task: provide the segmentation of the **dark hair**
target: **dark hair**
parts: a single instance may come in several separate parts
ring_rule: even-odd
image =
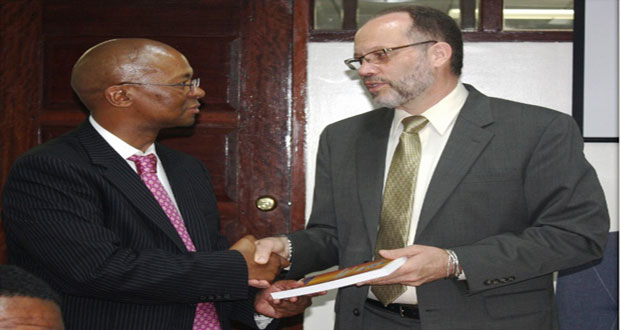
[[[461,30],[453,19],[445,13],[439,10],[430,7],[413,5],[407,6],[399,6],[386,9],[378,13],[374,18],[393,13],[404,12],[409,14],[413,21],[410,33],[412,35],[418,32],[425,34],[437,40],[446,42],[452,47],[452,54],[450,67],[453,74],[460,76],[463,63],[463,43]]]
[[[43,299],[52,301],[59,305],[60,305],[60,300],[58,296],[50,286],[42,280],[30,273],[16,266],[8,265],[0,265],[0,296],[7,296],[11,297],[16,296],[20,296]]]

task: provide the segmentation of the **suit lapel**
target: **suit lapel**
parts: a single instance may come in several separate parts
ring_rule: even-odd
[[[375,245],[377,230],[379,223],[381,209],[386,150],[391,124],[394,114],[394,110],[385,108],[383,111],[378,111],[376,116],[371,116],[365,124],[367,127],[361,130],[368,132],[359,137],[356,144],[357,183],[358,187],[359,199],[371,246]]]
[[[181,164],[182,160],[175,156],[175,153],[166,148],[162,148],[160,144],[156,144],[157,149],[157,153],[163,165],[174,195],[177,205],[182,216],[186,227],[197,250],[202,251],[211,251],[211,246],[208,235],[197,228],[198,221],[202,221],[203,217],[200,213],[200,206],[192,189],[192,174]]]
[[[469,91],[469,95],[455,123],[454,127],[431,179],[424,201],[416,233],[416,241],[434,216],[466,174],[474,162],[492,138],[493,133],[483,128],[490,125],[493,121],[488,98],[469,85],[465,85]]]
[[[184,244],[166,214],[137,174],[131,168],[127,163],[96,131],[87,120],[82,125],[79,129],[78,136],[94,165],[100,167],[103,175],[113,185],[148,219],[152,220],[181,250],[186,250]]]

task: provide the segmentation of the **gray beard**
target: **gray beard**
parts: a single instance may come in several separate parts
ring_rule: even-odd
[[[376,93],[373,94],[374,101],[377,105],[391,108],[396,108],[413,100],[420,96],[424,92],[434,83],[435,79],[432,73],[427,67],[422,67],[423,63],[418,63],[414,68],[410,74],[395,82],[386,81],[392,89],[385,92],[388,93],[380,96]]]

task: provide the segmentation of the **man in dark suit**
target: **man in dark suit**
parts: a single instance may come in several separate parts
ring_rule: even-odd
[[[391,9],[378,15],[360,28],[355,37],[355,57],[344,62],[358,72],[375,102],[385,107],[329,125],[322,133],[317,158],[315,190],[311,216],[306,229],[281,237],[268,238],[257,241],[256,262],[262,262],[272,251],[291,259],[290,275],[294,277],[335,265],[346,267],[381,257],[389,258],[408,257],[405,264],[389,276],[360,285],[340,289],[335,304],[337,329],[512,330],[557,328],[552,272],[591,261],[601,256],[607,237],[609,217],[601,187],[594,170],[584,157],[582,137],[572,118],[556,111],[486,96],[459,81],[463,52],[461,32],[455,22],[443,12],[425,7],[411,6]],[[399,246],[389,244],[403,236]],[[413,165],[411,170],[403,170],[404,165]]]
[[[14,163],[3,192],[3,223],[6,229],[9,262],[20,266],[44,279],[61,294],[63,315],[67,329],[167,329],[229,329],[231,318],[257,327],[254,310],[270,317],[281,317],[299,313],[310,303],[307,297],[294,301],[272,301],[269,292],[298,285],[290,282],[279,282],[259,292],[248,286],[249,279],[260,280],[257,285],[266,286],[287,262],[274,254],[265,266],[253,262],[254,246],[252,237],[243,238],[230,249],[224,237],[219,232],[219,216],[209,174],[204,165],[197,159],[154,142],[161,128],[193,125],[199,110],[199,99],[205,95],[190,65],[182,54],[168,45],[148,39],[115,39],[97,45],[86,52],[77,62],[72,71],[71,84],[77,94],[90,111],[90,117],[74,131],[27,152]]]

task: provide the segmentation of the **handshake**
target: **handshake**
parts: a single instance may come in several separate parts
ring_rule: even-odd
[[[283,268],[289,266],[289,261],[280,255],[275,253],[271,253],[271,250],[265,251],[261,250],[257,251],[257,241],[255,237],[251,235],[246,235],[235,243],[229,250],[235,250],[241,253],[246,262],[248,270],[248,279],[251,286],[262,288],[268,287]],[[260,259],[259,256],[265,256]],[[259,264],[256,260],[260,262]]]
[[[287,249],[286,238],[280,237],[273,237],[262,239],[257,241],[255,237],[251,235],[247,235],[235,243],[230,249],[238,251],[244,257],[248,270],[248,285],[262,289],[257,294],[254,304],[256,312],[274,318],[278,318],[292,316],[300,313],[311,304],[311,297],[326,294],[324,292],[298,297],[294,297],[281,300],[271,298],[270,293],[295,288],[302,286],[302,282],[290,280],[282,280],[271,284],[283,268],[287,267],[289,263],[287,259],[289,251]]]

